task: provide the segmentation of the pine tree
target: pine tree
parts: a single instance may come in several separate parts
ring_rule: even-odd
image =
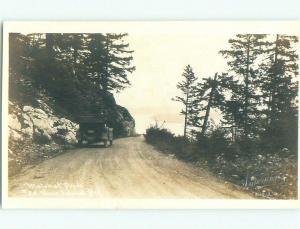
[[[184,79],[180,82],[177,84],[177,88],[181,90],[182,96],[177,96],[172,100],[180,102],[184,105],[184,109],[181,112],[182,115],[184,115],[184,137],[187,138],[190,130],[191,133],[192,131],[193,130],[189,128],[193,128],[196,124],[197,120],[196,115],[197,110],[195,108],[196,101],[195,100],[195,82],[197,81],[197,77],[195,75],[191,66],[187,65],[182,75]]]
[[[31,84],[30,78],[27,75],[28,71],[28,67],[30,63],[29,54],[29,45],[30,45],[28,37],[22,34],[18,33],[10,33],[9,36],[9,93],[9,97],[15,99],[19,101],[23,100],[25,96],[24,95]],[[32,91],[32,87],[28,90]]]
[[[133,51],[129,50],[129,44],[124,41],[126,34],[86,34],[64,33],[34,33],[26,35],[16,34],[11,34],[10,39],[10,66],[15,66],[11,68],[10,77],[10,83],[12,88],[19,88],[15,91],[27,90],[31,93],[24,92],[23,94],[27,94],[31,96],[28,100],[36,96],[44,95],[51,97],[58,106],[62,106],[71,114],[75,116],[83,111],[90,112],[97,104],[111,106],[116,103],[115,102],[110,91],[120,91],[130,84],[127,75],[136,69],[131,64],[133,58],[131,55]],[[16,93],[10,93],[15,96],[22,97]],[[82,105],[78,108],[77,103]],[[24,98],[17,98],[20,100]]]
[[[82,81],[86,80],[86,73],[85,68],[86,70],[85,60],[87,57],[87,39],[88,35],[86,34],[63,33],[65,34],[55,34],[55,42],[56,58],[61,61],[72,69],[74,80],[78,83],[83,83]]]
[[[263,112],[266,116],[265,123],[265,131],[262,135],[263,141],[273,150],[284,147],[287,147],[295,151],[297,150],[297,128],[298,111],[296,97],[297,99],[298,85],[298,56],[294,45],[298,42],[298,38],[295,36],[280,35],[271,36],[268,40],[268,45],[265,54],[265,62],[261,64],[261,75],[260,86],[262,93]]]
[[[24,73],[26,62],[26,58],[28,55],[29,49],[28,51],[29,42],[28,37],[22,34],[18,33],[10,33],[9,36],[9,60],[10,66],[11,66],[9,70],[14,72],[20,74]]]
[[[200,94],[202,94],[203,95],[201,99],[202,101],[206,103],[206,104],[202,106],[202,111],[204,111],[203,122],[201,128],[201,135],[204,136],[206,131],[208,127],[208,124],[210,112],[212,108],[220,108],[225,98],[223,94],[224,87],[223,82],[224,75],[219,76],[218,73],[215,73],[214,78],[211,77],[207,78],[203,78],[204,82],[200,84],[199,85]]]
[[[223,110],[225,103],[225,92],[229,92],[230,88],[229,82],[232,82],[232,77],[229,77],[228,74],[224,73],[221,74],[215,73],[214,77],[202,78],[202,82],[198,82],[195,88],[196,93],[196,97],[195,101],[197,102],[197,106],[194,107],[197,111],[198,123],[195,127],[199,127],[201,136],[204,136],[209,125],[209,120],[210,114],[212,109],[216,109]]]
[[[230,39],[229,42],[231,46],[229,50],[223,50],[219,52],[228,60],[227,63],[230,68],[230,71],[234,73],[234,78],[236,81],[235,85],[231,85],[234,90],[232,90],[231,101],[232,101],[231,105],[235,104],[233,109],[238,109],[241,114],[235,117],[235,122],[242,130],[244,137],[256,136],[258,129],[256,124],[259,117],[258,104],[259,106],[259,96],[256,91],[258,83],[257,79],[258,71],[256,64],[259,57],[263,51],[262,47],[266,44],[263,39],[267,36],[258,34],[238,34],[235,39]]]
[[[124,38],[128,34],[90,34],[89,37],[90,40],[88,45],[89,55],[87,59],[88,71],[90,80],[97,84],[101,90],[108,91],[116,91],[118,92],[123,89],[127,86],[130,85],[130,81],[128,79],[128,74],[133,72],[136,68],[130,64],[133,59],[132,54],[133,51],[128,49],[129,44],[124,42]]]
[[[188,109],[187,128],[187,136],[193,139],[197,138],[199,131],[198,129],[201,128],[201,117],[199,112],[200,112],[202,108],[201,99],[201,95],[198,93],[201,93],[198,89],[197,87],[198,83],[196,84],[197,78],[191,87],[189,94],[189,105]]]
[[[265,53],[267,57],[265,62],[261,64],[262,73],[260,82],[262,91],[263,103],[265,105],[266,125],[268,126],[278,119],[280,113],[287,113],[291,111],[295,97],[297,96],[298,87],[296,79],[298,75],[298,55],[293,45],[298,42],[297,36],[280,35],[276,34],[274,41],[268,41],[268,48]]]

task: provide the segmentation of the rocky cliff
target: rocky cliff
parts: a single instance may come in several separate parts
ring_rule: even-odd
[[[27,139],[31,139],[35,142],[39,144],[45,144],[53,142],[60,144],[72,144],[76,143],[76,132],[79,125],[67,119],[62,117],[58,117],[48,105],[39,99],[37,107],[28,106],[30,105],[22,106],[18,105],[12,102],[9,103],[9,131],[11,139],[17,141],[23,141]]]

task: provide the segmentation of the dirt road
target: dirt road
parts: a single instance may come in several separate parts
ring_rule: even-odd
[[[118,198],[229,198],[248,199],[252,197],[247,194],[239,191],[219,180],[208,172],[195,166],[178,160],[170,156],[160,153],[151,146],[145,143],[142,137],[120,139],[116,140],[112,148],[80,148],[72,150],[54,158],[47,160],[36,166],[25,169],[18,175],[10,178],[9,183],[9,196],[13,197],[36,196],[42,197],[51,196],[89,197]]]

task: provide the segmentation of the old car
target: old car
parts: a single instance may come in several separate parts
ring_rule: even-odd
[[[80,122],[79,125],[79,129],[77,133],[78,144],[82,146],[86,145],[90,145],[94,144],[103,143],[105,147],[107,147],[112,146],[113,142],[113,128],[109,128],[105,123],[93,121],[94,122]]]

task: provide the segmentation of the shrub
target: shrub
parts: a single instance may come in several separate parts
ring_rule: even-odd
[[[174,135],[169,131],[167,129],[158,127],[157,123],[156,125],[150,127],[146,130],[146,134],[145,137],[146,141],[150,143],[159,142],[163,142],[170,143],[173,141]]]
[[[229,150],[230,143],[226,136],[228,134],[222,128],[218,128],[216,129],[211,131],[208,136],[198,135],[197,137],[197,141],[198,151],[200,151],[202,156],[203,156],[208,160],[213,161],[211,160],[215,160],[218,155],[223,154],[230,156],[233,152]]]
[[[159,127],[157,123],[154,125],[149,127],[146,131],[145,138],[146,142],[147,142],[154,145],[160,150],[164,152],[168,152],[173,153],[179,158],[184,159],[188,159],[192,158],[193,155],[195,150],[194,147],[192,150],[191,144],[187,139],[182,136],[176,136],[167,129],[162,127],[163,126]]]

